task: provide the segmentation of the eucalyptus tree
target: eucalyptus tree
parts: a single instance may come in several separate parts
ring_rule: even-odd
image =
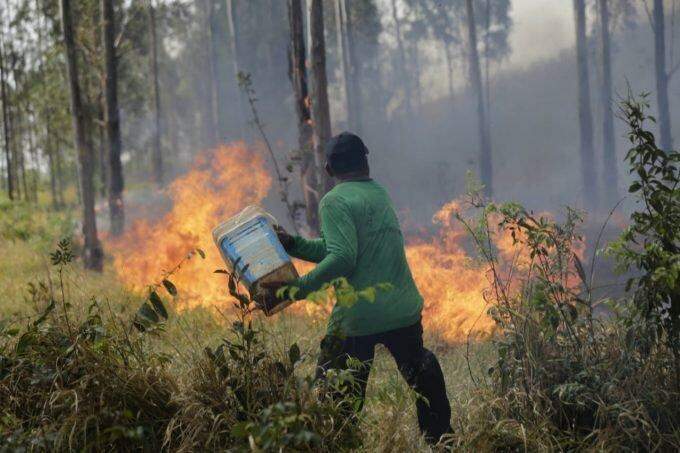
[[[597,209],[599,196],[598,185],[595,168],[591,103],[588,57],[586,26],[586,17],[585,0],[573,0],[576,37],[576,49],[578,80],[578,103],[579,137],[580,141],[579,150],[582,182],[581,186],[583,202],[590,208]]]
[[[93,170],[92,147],[88,140],[85,129],[85,111],[82,100],[73,21],[71,0],[60,0],[63,36],[69,83],[70,102],[75,146],[77,150],[79,165],[79,171],[83,210],[84,264],[87,269],[101,271],[103,266],[103,254],[97,232],[95,208],[95,197],[92,176]]]

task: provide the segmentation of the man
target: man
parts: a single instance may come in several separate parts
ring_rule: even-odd
[[[312,271],[287,285],[299,288],[296,298],[302,298],[334,279],[344,277],[357,290],[388,283],[390,290],[377,290],[374,302],[361,299],[349,307],[336,303],[329,320],[327,336],[322,340],[317,375],[322,380],[329,368],[347,368],[350,357],[359,361],[364,365],[355,370],[358,385],[354,388],[361,408],[376,344],[384,344],[395,360],[400,372],[409,385],[420,395],[416,402],[419,426],[429,443],[437,443],[442,435],[450,432],[450,407],[440,366],[434,354],[423,347],[421,316],[423,300],[415,284],[405,257],[404,241],[393,205],[385,189],[370,178],[366,147],[358,136],[345,132],[331,139],[326,147],[326,172],[339,183],[323,197],[319,206],[321,229],[321,239],[308,239],[290,235],[277,226],[277,233],[289,255],[318,264]]]

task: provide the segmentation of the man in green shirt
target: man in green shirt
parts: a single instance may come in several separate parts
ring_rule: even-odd
[[[294,297],[301,298],[342,276],[357,291],[367,288],[378,288],[373,301],[361,298],[350,306],[338,302],[333,308],[326,337],[322,341],[317,376],[322,380],[329,368],[347,368],[347,358],[358,359],[363,365],[356,372],[356,395],[362,405],[376,344],[383,344],[394,358],[402,375],[411,387],[423,397],[416,400],[419,426],[429,443],[437,443],[442,435],[450,432],[450,407],[441,368],[434,354],[423,347],[421,317],[423,299],[415,284],[405,256],[404,241],[394,207],[385,189],[370,178],[366,147],[358,136],[345,132],[331,139],[326,147],[326,171],[338,180],[338,184],[321,199],[319,206],[321,239],[309,239],[290,235],[278,226],[277,232],[282,243],[291,256],[318,264],[313,270],[288,285],[300,289]]]

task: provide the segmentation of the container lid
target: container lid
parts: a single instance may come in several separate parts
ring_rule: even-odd
[[[264,217],[273,225],[277,223],[276,219],[270,214],[259,206],[255,205],[250,205],[245,208],[238,214],[223,222],[213,229],[212,233],[215,244],[219,247],[219,242],[221,238],[245,223],[253,219],[261,216]]]

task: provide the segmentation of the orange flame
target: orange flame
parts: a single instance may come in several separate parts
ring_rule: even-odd
[[[181,307],[191,308],[200,305],[225,304],[225,288],[224,279],[212,274],[215,269],[224,268],[224,263],[214,245],[211,234],[212,228],[221,221],[236,214],[247,205],[258,203],[267,195],[271,185],[271,179],[264,168],[264,161],[260,155],[247,150],[243,143],[236,143],[201,153],[196,159],[189,172],[172,183],[168,190],[173,203],[172,209],[161,219],[136,221],[124,235],[111,244],[115,268],[121,280],[132,289],[141,289],[150,283],[157,281],[160,275],[176,266],[192,249],[200,248],[206,252],[206,260],[189,259],[171,279],[182,289]]]
[[[247,149],[243,143],[236,143],[201,153],[187,173],[173,182],[168,190],[173,203],[172,209],[161,219],[137,221],[121,238],[110,244],[114,259],[114,266],[121,280],[129,287],[138,290],[157,280],[162,273],[172,268],[192,249],[199,248],[206,252],[206,260],[191,259],[171,278],[181,290],[178,308],[187,309],[198,306],[230,306],[224,279],[211,271],[225,267],[212,241],[211,229],[221,221],[235,214],[247,205],[261,203],[271,187],[271,178],[266,171],[264,161],[260,154]],[[417,284],[425,300],[423,320],[426,329],[449,341],[461,341],[469,335],[478,336],[488,334],[493,328],[494,322],[486,315],[487,303],[483,295],[490,283],[486,268],[473,260],[464,249],[466,233],[458,222],[452,221],[452,213],[460,208],[456,201],[447,204],[436,214],[434,220],[440,231],[428,238],[416,237],[407,240],[406,254]],[[325,312],[302,303],[298,310],[313,313]],[[513,247],[511,241],[503,241],[499,245],[502,255]],[[306,264],[297,268],[306,271],[311,267]]]

